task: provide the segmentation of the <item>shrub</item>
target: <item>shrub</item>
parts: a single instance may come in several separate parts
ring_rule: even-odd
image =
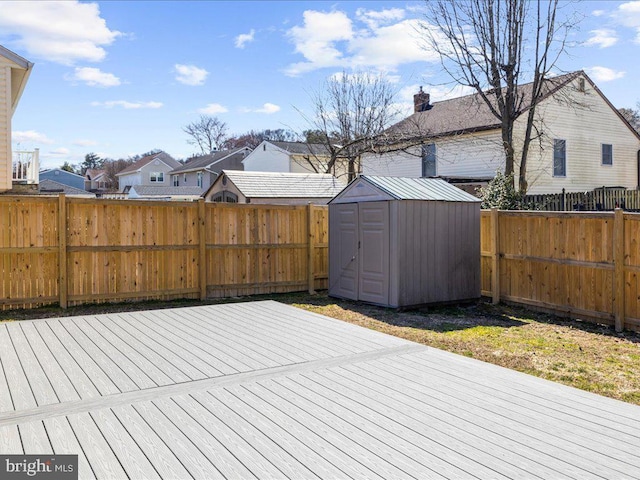
[[[497,172],[495,177],[489,182],[487,186],[480,189],[480,197],[482,201],[481,207],[484,209],[497,208],[501,210],[525,210],[532,209],[532,205],[526,202],[523,194],[515,190],[514,183],[514,174],[506,175],[501,172]]]

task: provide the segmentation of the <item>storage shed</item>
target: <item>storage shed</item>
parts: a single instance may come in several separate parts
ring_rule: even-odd
[[[480,200],[441,179],[366,176],[362,175],[352,182],[329,203],[329,295],[395,308],[475,299],[480,297]]]

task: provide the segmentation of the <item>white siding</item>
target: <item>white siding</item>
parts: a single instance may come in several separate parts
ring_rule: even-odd
[[[502,150],[499,131],[473,133],[446,139],[440,139],[436,141],[436,175],[447,177],[462,177],[477,178],[492,177],[496,171],[504,169],[504,154]],[[363,158],[363,174],[368,175],[378,175],[408,177],[420,177],[422,173],[421,147],[416,147],[407,152],[396,152],[380,155],[368,155]]]
[[[9,66],[5,66],[0,60],[0,191],[10,190],[12,186],[11,172],[12,166],[11,127],[11,109],[10,105],[11,91],[11,70]]]
[[[268,142],[264,142],[250,153],[243,161],[245,171],[283,172],[290,172],[290,164],[289,155]]]
[[[529,186],[528,193],[559,193],[564,188],[567,192],[586,191],[603,186],[622,186],[633,189],[638,186],[637,169],[637,153],[640,146],[640,142],[602,97],[593,89],[589,83],[585,81],[585,92],[578,92],[575,86],[570,85],[564,88],[553,98],[548,99],[539,106],[537,112],[538,121],[545,119],[540,124],[545,134],[543,141],[532,143],[528,160],[527,175]],[[566,139],[566,177],[553,177],[553,139]],[[602,165],[601,144],[613,144],[613,165]],[[524,125],[520,123],[517,132],[522,132]]]

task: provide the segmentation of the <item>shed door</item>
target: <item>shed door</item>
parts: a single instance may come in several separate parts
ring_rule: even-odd
[[[353,300],[358,300],[358,269],[357,265],[358,251],[358,204],[336,204],[330,206],[329,245],[330,256],[329,275],[329,294]]]
[[[389,227],[389,202],[363,202],[359,204],[359,224],[358,238],[360,242],[359,256],[358,287],[358,300],[384,305],[389,303]]]

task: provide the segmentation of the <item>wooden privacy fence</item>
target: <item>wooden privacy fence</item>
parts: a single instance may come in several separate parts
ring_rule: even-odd
[[[223,204],[103,200],[66,198],[61,197],[0,197],[0,304],[2,308],[27,308],[56,303],[63,307],[92,302],[158,299],[218,297],[321,289],[327,287],[328,269],[328,211],[326,206],[227,205]]]
[[[494,302],[502,300],[532,306],[557,314],[615,326],[617,330],[627,329],[640,331],[640,283],[637,278],[640,273],[640,214],[628,213],[616,208],[615,213],[563,212],[483,211],[481,215],[482,294],[493,298]]]

